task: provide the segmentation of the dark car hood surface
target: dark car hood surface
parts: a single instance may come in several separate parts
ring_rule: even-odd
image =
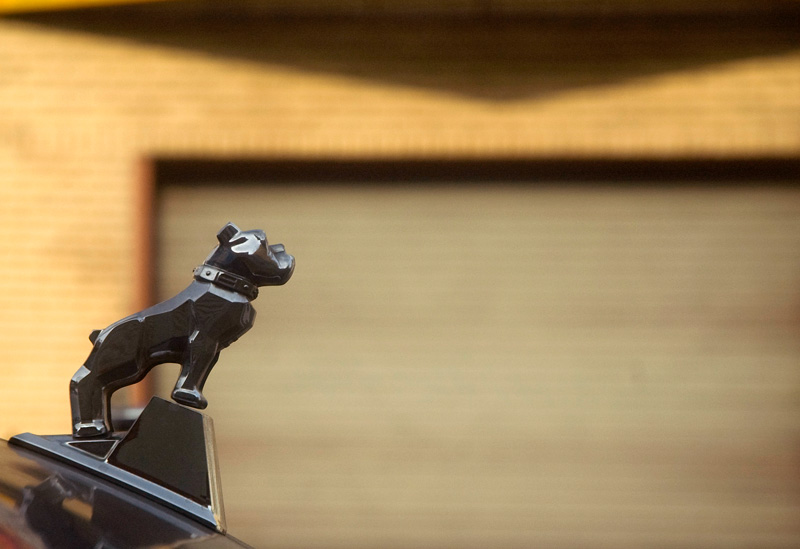
[[[248,546],[229,536],[222,535],[158,504],[121,487],[26,450],[11,446],[5,441],[0,440],[0,547],[33,549],[46,548],[70,549],[103,547],[104,549],[162,547],[210,549],[230,549]]]

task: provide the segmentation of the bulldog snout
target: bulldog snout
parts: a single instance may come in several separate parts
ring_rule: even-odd
[[[262,260],[258,265],[251,266],[249,278],[258,286],[272,286],[285,284],[289,279],[293,273],[295,262],[294,257],[286,252],[283,244],[271,244],[261,243],[267,253],[266,256],[251,256],[258,257]]]
[[[280,265],[280,269],[289,271],[287,278],[288,280],[288,276],[290,276],[294,269],[294,257],[291,255],[285,253],[279,256]]]
[[[293,256],[284,252],[278,256],[279,264],[279,268],[281,272],[281,277],[282,281],[281,284],[285,284],[291,277],[293,273],[295,266],[295,262]]]

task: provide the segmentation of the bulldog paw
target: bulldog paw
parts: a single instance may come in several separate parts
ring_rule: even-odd
[[[180,389],[175,389],[172,394],[172,398],[177,402],[186,406],[199,409],[205,409],[209,405],[207,401],[200,391],[182,388]]]
[[[108,430],[105,426],[103,420],[94,420],[90,422],[79,422],[74,425],[73,430],[73,436],[79,438],[84,438],[98,436],[106,434]]]

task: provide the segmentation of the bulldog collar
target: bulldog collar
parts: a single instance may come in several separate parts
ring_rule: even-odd
[[[254,300],[258,295],[259,292],[257,286],[245,278],[207,264],[203,264],[194,269],[194,278],[199,281],[204,282],[209,282],[219,287],[236,292],[246,297],[250,300]]]

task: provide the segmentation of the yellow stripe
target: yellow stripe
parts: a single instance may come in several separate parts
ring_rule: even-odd
[[[67,9],[83,7],[100,6],[161,1],[165,0],[0,0],[0,13],[53,10]]]

